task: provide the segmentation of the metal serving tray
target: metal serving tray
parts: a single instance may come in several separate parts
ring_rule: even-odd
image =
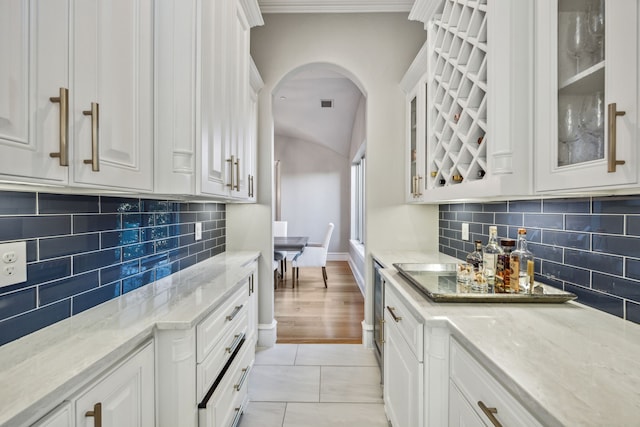
[[[472,292],[462,292],[457,285],[456,275],[457,263],[430,264],[416,263],[394,263],[393,265],[404,278],[419,291],[435,302],[471,302],[484,303],[488,302],[505,303],[561,303],[578,298],[575,294],[546,286],[542,287],[544,293],[528,294],[517,294],[495,293],[490,289],[488,293]]]

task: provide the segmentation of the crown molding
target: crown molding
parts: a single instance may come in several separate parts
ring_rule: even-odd
[[[361,13],[384,12],[403,12],[408,13],[413,6],[414,0],[258,0],[262,13]]]
[[[260,7],[257,0],[240,0],[240,3],[245,13],[248,22],[250,27],[260,26],[264,25],[264,22],[261,13]]]
[[[434,15],[441,12],[443,8],[443,0],[416,0],[409,14],[408,20],[420,21],[424,23],[426,28],[427,23],[429,22]]]

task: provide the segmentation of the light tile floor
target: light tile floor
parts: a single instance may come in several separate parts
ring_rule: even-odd
[[[257,350],[255,364],[251,372],[249,384],[249,405],[241,419],[240,427],[387,427],[388,423],[384,411],[380,381],[380,372],[373,351],[358,344],[278,344],[271,348]]]

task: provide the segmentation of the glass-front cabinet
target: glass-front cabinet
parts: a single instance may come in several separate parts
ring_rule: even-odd
[[[637,180],[637,151],[636,147],[638,116],[637,106],[638,88],[637,62],[638,58],[638,2],[634,0],[546,0],[536,2],[536,96],[535,179],[537,192],[578,189],[617,188],[635,184]]]

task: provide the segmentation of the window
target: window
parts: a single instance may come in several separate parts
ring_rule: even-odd
[[[352,164],[351,172],[352,178],[352,197],[351,239],[364,244],[364,232],[365,210],[365,176],[366,164],[364,155]]]

